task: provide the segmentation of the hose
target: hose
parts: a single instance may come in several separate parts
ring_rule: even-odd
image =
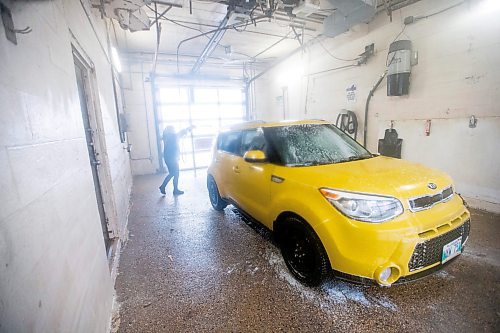
[[[388,71],[384,71],[374,86],[373,86],[368,95],[365,106],[364,123],[363,145],[366,148],[367,137],[368,119],[369,104],[372,97],[375,91],[385,77]]]

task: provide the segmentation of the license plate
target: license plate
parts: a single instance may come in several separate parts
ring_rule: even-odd
[[[442,263],[444,263],[460,254],[462,250],[462,237],[460,237],[443,246],[442,257]]]

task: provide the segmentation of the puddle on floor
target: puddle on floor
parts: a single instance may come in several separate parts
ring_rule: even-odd
[[[357,285],[339,280],[334,279],[325,281],[322,285],[316,288],[310,288],[305,286],[295,279],[286,266],[278,250],[269,248],[265,252],[265,257],[280,279],[286,282],[292,290],[298,293],[302,299],[314,304],[323,310],[328,312],[334,310],[335,306],[352,302],[368,307],[382,307],[393,311],[397,311],[397,307],[388,297],[382,296],[373,296],[366,293],[368,287]]]

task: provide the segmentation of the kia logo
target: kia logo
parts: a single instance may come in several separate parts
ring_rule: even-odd
[[[433,190],[437,188],[437,185],[434,183],[429,183],[427,186],[428,188]]]

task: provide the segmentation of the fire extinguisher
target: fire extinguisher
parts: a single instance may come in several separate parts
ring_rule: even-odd
[[[387,96],[398,96],[407,95],[409,91],[411,69],[412,43],[410,40],[399,40],[390,44],[387,60],[388,73],[387,74]]]

